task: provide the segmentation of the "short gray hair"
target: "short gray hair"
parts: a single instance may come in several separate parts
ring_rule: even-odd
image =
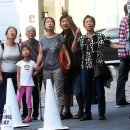
[[[35,31],[36,33],[36,28],[30,25],[31,26],[27,26],[27,29],[26,27],[25,32],[27,32],[31,29]]]

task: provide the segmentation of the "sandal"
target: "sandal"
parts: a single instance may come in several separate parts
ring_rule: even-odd
[[[72,119],[73,117],[74,116],[70,113],[65,113],[63,114],[62,115],[63,119]]]
[[[79,111],[77,114],[73,116],[73,119],[80,119],[83,115],[83,113],[79,113]]]

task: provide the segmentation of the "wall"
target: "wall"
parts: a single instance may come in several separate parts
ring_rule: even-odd
[[[83,29],[83,24],[82,22],[84,17],[88,14],[89,14],[95,17],[96,21],[96,29],[107,27],[109,27],[118,26],[121,18],[124,14],[123,7],[126,2],[126,0],[83,0],[81,1],[69,0],[69,10],[70,16],[71,14],[73,18],[78,27],[80,27],[83,32],[85,32],[84,27]]]
[[[41,1],[35,0],[16,0],[17,4],[17,8],[19,16],[20,26],[21,31],[23,40],[26,40],[27,39],[25,35],[25,30],[27,26],[31,25],[35,27],[36,29],[36,39],[38,39],[38,41],[41,34],[38,34],[43,32],[39,31],[39,24],[41,24],[41,20],[42,20],[41,16],[42,14],[43,8],[40,7],[43,5],[43,1],[39,0]],[[41,6],[38,5],[40,5],[41,3]],[[39,3],[40,1],[40,4]]]

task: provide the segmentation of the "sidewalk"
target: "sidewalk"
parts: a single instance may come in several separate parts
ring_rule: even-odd
[[[87,121],[81,121],[78,119],[74,119],[62,120],[62,125],[65,126],[69,127],[70,130],[130,130],[130,121],[129,117],[130,113],[130,104],[129,106],[117,108],[115,102],[116,85],[117,81],[116,76],[117,78],[116,71],[114,68],[111,68],[113,75],[114,79],[111,85],[111,89],[105,88],[106,94],[105,93],[106,99],[106,120],[98,120],[98,105],[92,105],[92,118],[94,119]],[[31,122],[29,127],[16,128],[15,130],[36,130],[40,128],[43,128],[43,124],[44,122],[40,120],[39,120]],[[126,93],[127,101],[130,102],[130,78],[129,78],[127,83],[126,84]],[[44,106],[45,94],[44,87],[42,87],[41,96],[42,111],[42,115],[44,115]],[[76,114],[78,109],[77,103],[74,96],[73,105],[71,108],[71,110],[72,114]],[[49,108],[52,109],[54,108]],[[40,117],[38,118],[40,119]]]
[[[116,78],[116,70],[112,68],[111,68],[113,75],[114,79],[113,81],[110,89],[106,88],[105,87],[106,95],[106,115],[107,119],[105,120],[98,120],[98,106],[96,105],[92,105],[92,114],[93,120],[87,121],[80,121],[75,119],[63,120],[62,122],[63,126],[67,126],[71,129],[69,130],[130,130],[130,121],[128,117],[129,117],[130,113],[130,106],[123,107],[117,108],[115,102],[116,84],[117,83]],[[38,120],[40,121],[35,121],[31,122],[29,127],[22,128],[18,128],[15,130],[36,130],[39,128],[43,128],[43,121],[42,121]],[[130,102],[130,77],[128,81],[126,84],[126,91],[127,101]],[[73,114],[76,114],[78,107],[74,97],[74,104],[71,108]],[[41,92],[42,98],[42,109],[45,109],[44,108],[44,89],[42,89],[42,94]],[[41,110],[43,111],[45,110]]]
[[[130,113],[130,106],[120,108],[116,108],[116,107],[115,103],[107,103],[106,107],[107,109],[106,115],[107,119],[105,120],[98,120],[98,110],[97,105],[92,105],[92,112],[93,120],[87,121],[80,121],[77,119],[75,119],[63,120],[62,123],[63,126],[66,126],[70,128],[70,130],[130,130],[130,119],[129,121],[128,117]],[[19,128],[15,129],[18,130],[37,130],[39,128],[43,128],[43,122],[39,120],[40,121],[35,121],[31,122],[29,127]],[[77,105],[74,105],[72,108],[72,112],[75,113],[77,112]]]

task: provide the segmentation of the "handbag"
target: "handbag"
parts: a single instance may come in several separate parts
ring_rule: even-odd
[[[100,77],[103,81],[104,79],[104,81],[109,79],[112,78],[112,75],[110,70],[108,66],[104,63],[102,64],[96,64],[94,68],[94,78]]]
[[[99,78],[103,80],[104,82],[104,86],[108,88],[110,88],[111,82],[112,80],[113,82],[113,77],[111,72],[108,66],[104,63],[102,64],[96,64],[96,66],[94,68],[94,78]]]
[[[67,69],[67,67],[68,61],[66,56],[62,49],[61,49],[59,54],[60,66],[63,73],[64,74],[68,73],[70,70],[71,69]]]

